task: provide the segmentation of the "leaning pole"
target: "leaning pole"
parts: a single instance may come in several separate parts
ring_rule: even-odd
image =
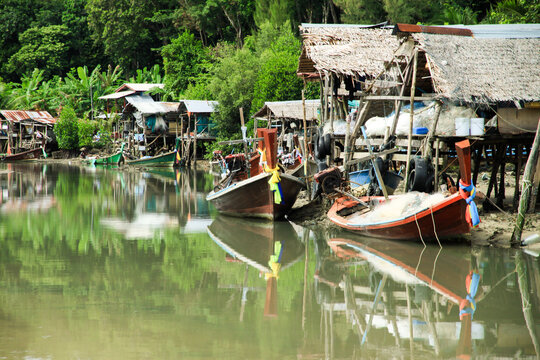
[[[536,134],[531,149],[527,162],[523,177],[521,194],[516,222],[510,242],[512,247],[518,247],[521,243],[521,237],[525,219],[525,214],[527,210],[532,188],[532,179],[534,175],[535,166],[537,162],[540,143],[540,120],[539,118]],[[540,169],[536,169],[536,171],[540,171]]]

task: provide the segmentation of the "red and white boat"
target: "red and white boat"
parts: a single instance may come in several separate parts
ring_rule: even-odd
[[[385,216],[379,218],[372,216],[377,207],[386,206],[390,213],[393,201],[397,205],[399,200],[404,200],[408,194],[390,196],[387,200],[383,197],[364,197],[357,199],[352,199],[346,196],[337,199],[327,214],[331,221],[342,228],[361,234],[373,237],[398,240],[429,239],[451,237],[469,232],[471,227],[467,214],[468,205],[465,199],[471,195],[463,190],[445,197],[439,196],[436,201],[421,202],[426,205],[397,217]],[[471,184],[470,143],[466,140],[455,144],[460,164],[461,180],[467,186]]]

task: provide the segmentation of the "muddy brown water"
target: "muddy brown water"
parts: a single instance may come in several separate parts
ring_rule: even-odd
[[[462,243],[423,246],[419,243],[367,239],[333,229],[304,228],[286,221],[273,223],[219,216],[204,197],[213,187],[214,178],[207,171],[167,170],[131,172],[118,168],[94,168],[63,164],[0,164],[0,359],[246,359],[455,358],[459,356],[510,358],[535,358],[540,330],[540,272],[536,253],[474,246]]]

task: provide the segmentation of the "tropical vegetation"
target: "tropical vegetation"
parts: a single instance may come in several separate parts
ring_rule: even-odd
[[[297,31],[299,23],[368,23],[391,22],[435,24],[518,23],[540,22],[540,0],[304,0],[158,0],[150,2],[141,0],[0,0],[0,107],[5,109],[46,110],[58,117],[66,106],[73,109],[77,119],[95,120],[99,113],[116,110],[97,98],[112,92],[125,82],[157,82],[166,84],[161,98],[173,101],[182,98],[218,100],[220,105],[216,120],[221,137],[231,137],[239,132],[239,108],[243,108],[246,118],[266,101],[298,99],[305,85],[295,74],[301,45]],[[319,95],[316,87],[306,86],[307,98]],[[108,128],[104,120],[98,120],[95,127]]]

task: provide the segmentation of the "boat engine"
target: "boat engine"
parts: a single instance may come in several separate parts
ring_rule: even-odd
[[[338,167],[332,167],[315,174],[314,177],[315,181],[319,184],[323,192],[327,194],[334,192],[334,189],[340,186],[342,182],[342,174]]]

